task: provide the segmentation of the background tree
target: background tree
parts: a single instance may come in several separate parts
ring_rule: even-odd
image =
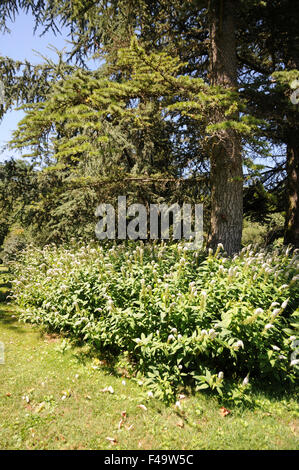
[[[299,32],[299,22],[297,13],[296,2],[285,0],[276,0],[263,2],[245,2],[241,13],[238,19],[239,27],[237,31],[239,69],[242,73],[243,93],[247,100],[249,109],[255,116],[263,118],[267,124],[263,129],[263,134],[272,144],[281,146],[286,149],[283,160],[280,158],[268,173],[272,180],[276,179],[276,185],[278,192],[283,187],[285,192],[284,201],[284,207],[286,215],[285,230],[285,243],[291,243],[298,247],[299,226],[298,189],[298,167],[299,163],[298,146],[298,108],[290,102],[290,83],[299,76]]]
[[[74,44],[68,59],[76,58],[78,66],[73,67],[61,60],[61,67],[51,64],[46,73],[42,67],[33,69],[28,65],[22,78],[12,70],[10,81],[17,83],[10,102],[18,98],[27,102],[28,118],[22,125],[14,143],[20,147],[33,146],[35,157],[46,156],[53,172],[61,172],[60,184],[64,181],[66,207],[71,187],[87,191],[96,191],[98,197],[108,193],[112,199],[126,182],[131,197],[143,202],[170,201],[175,197],[181,201],[188,181],[188,197],[199,202],[211,194],[211,228],[209,242],[212,247],[221,241],[230,254],[241,247],[243,166],[249,166],[248,181],[255,181],[266,210],[280,210],[284,199],[283,190],[285,166],[281,161],[275,166],[263,169],[253,161],[265,155],[262,144],[266,141],[275,144],[291,144],[290,129],[296,128],[297,112],[288,100],[288,86],[280,74],[276,86],[270,78],[274,71],[294,67],[296,24],[287,1],[262,2],[257,0],[232,2],[228,0],[152,2],[144,0],[128,1],[94,2],[52,0],[45,2],[30,2],[30,8],[36,18],[36,23],[55,30],[59,23],[68,27]],[[289,195],[286,241],[290,241],[287,235],[296,233],[296,165],[292,164],[288,179]],[[133,34],[137,36],[144,61],[134,58],[130,63],[130,41]],[[7,19],[9,3],[14,14],[27,3],[13,1],[2,4],[3,17]],[[99,61],[99,69],[93,72],[86,68],[87,59],[94,52]],[[177,68],[167,69],[163,64],[163,54],[177,58]],[[35,83],[36,91],[30,96],[20,94],[23,89],[30,91],[30,81]],[[278,16],[291,21],[290,28],[278,24]],[[120,50],[127,50],[126,63],[118,58]],[[288,163],[296,161],[295,151],[290,151]],[[252,188],[246,188],[246,194],[250,194]],[[206,184],[210,175],[210,189]],[[150,58],[154,63],[145,63]]]

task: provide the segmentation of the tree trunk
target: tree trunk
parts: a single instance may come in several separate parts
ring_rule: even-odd
[[[299,248],[299,202],[298,198],[299,172],[299,137],[298,114],[297,110],[299,105],[297,103],[288,117],[290,127],[287,132],[287,159],[286,163],[287,177],[287,201],[285,227],[284,244],[292,244],[297,248]],[[289,59],[287,63],[289,69],[294,69],[299,70],[299,59],[298,46],[294,37],[289,47]]]
[[[285,233],[284,242],[287,244],[292,244],[297,248],[299,248],[299,203],[298,196],[299,174],[299,129],[295,127],[289,131],[288,135],[287,152],[287,160],[286,164],[287,170],[287,203],[286,214]]]
[[[214,249],[218,243],[222,243],[226,252],[231,255],[239,251],[241,246],[243,211],[243,176],[240,138],[233,129],[222,129],[212,141],[210,162],[211,168],[211,224],[208,245]],[[210,21],[210,58],[211,84],[233,89],[237,89],[237,65],[234,18],[234,11],[236,7],[236,2],[229,0],[211,0],[209,5]],[[216,110],[213,121],[217,123],[237,116],[224,116],[223,112]]]

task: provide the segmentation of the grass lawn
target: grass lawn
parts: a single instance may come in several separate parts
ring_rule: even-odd
[[[92,356],[87,347],[70,346],[63,338],[43,333],[40,329],[19,323],[17,311],[13,304],[3,303],[8,286],[8,275],[5,268],[0,267],[0,314],[0,340],[5,346],[5,364],[0,364],[0,449],[143,449],[175,449],[182,450],[205,449],[299,449],[299,409],[294,397],[279,398],[256,392],[258,407],[254,410],[231,409],[225,418],[221,413],[221,403],[215,398],[202,394],[188,396],[180,401],[181,410],[172,405],[168,407],[154,399],[148,397],[142,385],[123,376],[120,370]],[[102,391],[109,387],[110,391]]]

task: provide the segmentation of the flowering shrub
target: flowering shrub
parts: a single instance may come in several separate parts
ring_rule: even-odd
[[[28,248],[19,262],[15,264],[16,277],[12,293],[22,309],[22,320],[41,324],[53,330],[67,333],[101,348],[109,348],[117,354],[123,352],[129,355],[137,370],[144,375],[146,382],[157,397],[172,399],[178,386],[193,385],[197,390],[209,388],[222,394],[228,382],[236,383],[235,396],[247,387],[251,377],[270,382],[295,381],[298,361],[291,358],[296,337],[296,323],[298,319],[298,255],[289,249],[259,250],[247,247],[232,259],[224,257],[220,245],[214,254],[210,251],[208,255],[184,250],[183,245],[141,245],[135,247],[122,245],[109,248],[87,246],[66,248],[49,246],[42,249]]]

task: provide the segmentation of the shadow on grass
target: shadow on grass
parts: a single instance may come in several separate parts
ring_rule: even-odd
[[[15,311],[11,306],[4,304],[0,304],[0,323],[7,325],[8,324],[13,324],[18,322],[18,318]]]
[[[263,379],[251,378],[249,389],[232,399],[236,386],[235,380],[228,379],[222,397],[211,390],[197,391],[192,383],[187,381],[184,385],[179,385],[174,396],[182,393],[190,397],[195,396],[199,393],[216,400],[220,406],[224,406],[238,414],[246,410],[263,409],[267,409],[270,403],[275,406],[275,403],[284,402],[298,399],[298,390],[294,384],[289,384],[277,382],[268,382]],[[46,337],[49,342],[56,341],[60,338],[68,340],[72,356],[80,365],[89,366],[96,370],[98,369],[107,374],[119,378],[131,378],[135,377],[139,367],[129,355],[125,355],[117,349],[114,350],[110,348],[99,350],[95,345],[89,344],[77,338],[71,337],[67,332],[59,333],[45,329],[41,332],[41,336]]]
[[[9,287],[9,283],[5,284],[2,284],[0,287],[0,303],[7,302],[9,299],[10,292]]]
[[[79,341],[75,339],[73,342],[73,346],[78,348],[78,350],[73,352],[75,358],[79,364],[86,365],[92,361],[95,369],[99,368],[106,373],[110,374],[116,377],[121,377],[125,375],[125,373],[119,369],[119,362],[120,356],[119,352],[113,351],[109,349],[99,351],[95,346],[90,345],[86,345],[83,341]]]
[[[275,406],[276,403],[285,404],[292,400],[298,403],[299,393],[295,383],[280,381],[271,381],[259,378],[252,378],[249,388],[244,394],[237,394],[232,401],[232,396],[237,388],[235,382],[231,380],[228,380],[222,396],[214,395],[220,406],[224,406],[237,413],[241,413],[246,410],[256,410],[258,409],[266,411],[269,407]],[[213,396],[213,391],[208,390],[207,395]],[[295,413],[299,413],[299,404],[296,409]]]
[[[26,333],[26,331],[23,327],[18,321],[19,320],[19,316],[17,312],[15,307],[7,302],[8,303],[0,303],[0,325],[3,325],[7,329],[13,330],[18,333],[22,334]]]
[[[66,331],[59,331],[45,325],[39,325],[40,338],[49,343],[58,342],[62,339],[62,344],[59,348],[62,355],[66,351],[70,349],[73,357],[80,365],[86,366],[92,364],[93,369],[99,369],[104,372],[117,377],[122,377],[127,375],[127,372],[125,368],[120,367],[120,359],[122,355],[120,351],[115,349],[109,348],[99,350],[96,346],[76,337],[70,335],[70,333]],[[63,346],[65,340],[68,342]],[[1,316],[0,318],[0,324],[1,322]]]
[[[256,396],[262,399],[263,398],[275,401],[280,401],[292,399],[298,401],[299,397],[298,384],[294,383],[293,384],[287,383],[289,384],[277,383],[263,383],[261,380],[255,379],[253,383],[252,389],[252,393]]]

